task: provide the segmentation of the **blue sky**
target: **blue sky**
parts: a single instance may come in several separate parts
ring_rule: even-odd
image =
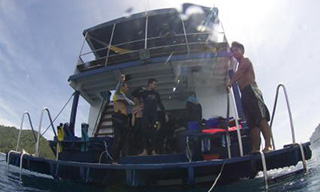
[[[30,111],[34,126],[38,129],[40,113],[44,106],[49,108],[54,118],[73,92],[67,81],[68,77],[73,73],[83,39],[82,31],[97,24],[123,16],[128,8],[132,8],[132,13],[144,11],[146,7],[153,9],[177,6],[184,1],[165,1],[145,0],[141,1],[125,0],[120,1],[100,0],[57,0],[53,1],[37,0],[20,1],[16,0],[0,0],[0,124],[20,127],[21,118],[24,111]],[[242,42],[246,48],[246,54],[252,61],[255,69],[257,81],[264,95],[265,100],[271,113],[273,106],[276,88],[279,83],[284,83],[287,89],[293,114],[297,142],[307,141],[315,128],[319,123],[320,95],[318,75],[320,71],[320,43],[318,39],[320,32],[318,19],[320,15],[318,10],[320,2],[316,0],[270,0],[266,1],[246,0],[241,1],[233,0],[217,0],[215,1],[192,1],[200,4],[211,6],[216,5],[220,10],[220,18],[223,23],[229,42],[234,41]],[[273,130],[277,147],[287,143],[291,142],[291,136],[288,117],[282,94],[281,93]],[[88,105],[81,99],[77,116],[77,123],[87,122]],[[56,122],[69,122],[70,104]],[[48,123],[46,116],[44,116],[44,126]],[[48,132],[45,137],[49,138],[53,135]]]

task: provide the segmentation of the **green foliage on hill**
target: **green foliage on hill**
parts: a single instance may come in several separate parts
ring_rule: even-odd
[[[17,140],[19,132],[18,128],[0,125],[0,152],[1,152],[5,153],[10,151],[11,150],[16,150]],[[32,130],[23,130],[21,133],[20,143],[18,151],[20,151],[23,149],[27,152],[31,154],[35,154],[35,147],[36,143],[35,138],[32,132]],[[54,155],[50,147],[48,142],[45,138],[41,136],[40,138],[39,151],[39,156],[46,158],[53,159],[54,159]],[[37,137],[37,133],[35,130],[35,134]]]

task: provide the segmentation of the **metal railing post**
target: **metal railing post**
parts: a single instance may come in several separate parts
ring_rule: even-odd
[[[86,32],[83,43],[82,44],[78,58],[77,65],[79,64],[79,61],[83,60],[81,58],[81,54],[83,50],[87,36],[88,36],[88,32]]]
[[[264,176],[265,185],[265,189],[268,190],[269,186],[268,188],[268,178],[267,167],[264,153],[261,151],[260,152],[261,158],[263,170]]]
[[[21,182],[22,177],[22,173],[23,159],[24,155],[27,155],[25,154],[30,155],[27,153],[23,150],[22,150],[20,158],[20,167],[19,165],[20,170],[20,174],[19,177]]]
[[[23,112],[22,120],[20,126],[20,128],[17,141],[16,150],[17,152],[19,147],[20,141],[20,139],[22,130],[24,119],[24,117],[27,112],[25,112],[24,114]]]
[[[271,135],[273,146],[274,150],[275,148],[276,150],[275,145],[272,132],[272,127],[275,113],[277,104],[278,97],[280,88],[282,87],[284,92],[286,101],[287,107],[290,123],[291,130],[292,136],[292,142],[296,144],[295,135],[293,123],[292,114],[290,106],[288,97],[285,86],[283,84],[279,84],[277,87],[276,95],[271,119],[270,123]]]
[[[31,128],[32,129],[35,140],[37,140],[36,136],[35,135],[31,119],[30,115],[26,110],[23,114],[22,119],[20,126],[20,128],[17,141],[16,150],[17,152],[19,149],[21,134],[22,130],[24,121],[24,116],[27,115],[28,117]]]
[[[39,125],[37,138],[37,142],[35,148],[35,154],[37,158],[39,155],[39,146],[41,130],[43,115],[44,111],[47,111],[51,126],[52,126],[53,130],[55,136],[57,136],[55,131],[54,128],[50,113],[49,109],[46,107],[45,106],[41,113]]]
[[[147,47],[148,33],[148,25],[149,19],[148,12],[146,12],[146,17],[145,32],[145,42],[144,49],[147,49],[148,45]]]
[[[302,162],[304,171],[304,174],[307,174],[308,170],[306,161],[305,156],[304,150],[302,144],[298,143],[294,143],[299,146],[302,158]]]
[[[185,27],[184,22],[181,16],[180,16],[182,24],[183,29],[186,42],[188,53],[189,55],[190,51],[189,44],[186,31]]]
[[[240,155],[241,156],[243,156],[243,148],[241,134],[238,121],[239,117],[238,116],[237,108],[233,93],[234,92],[230,89],[232,88],[228,88],[229,94],[228,94],[229,96],[232,101],[233,107],[234,105],[235,119],[236,127],[238,140]]]
[[[7,159],[7,166],[9,170],[10,161],[10,157],[11,153],[15,153],[18,151],[11,150],[8,152]]]
[[[105,62],[105,66],[107,66],[108,62],[109,54],[110,54],[110,50],[113,38],[114,34],[115,26],[116,28],[116,24],[117,23],[113,24],[112,33],[111,34],[110,41],[109,41],[107,53]]]
[[[40,134],[42,123],[42,121],[43,113],[45,109],[43,109],[41,113],[39,125],[37,138],[37,142],[35,148],[35,156],[38,157],[39,155],[39,146]]]

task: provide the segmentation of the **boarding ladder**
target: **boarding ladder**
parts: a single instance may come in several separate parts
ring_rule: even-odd
[[[287,92],[285,87],[283,84],[279,84],[277,87],[274,105],[271,119],[270,124],[271,134],[271,138],[273,149],[276,150],[272,132],[272,126],[276,109],[277,105],[278,97],[280,88],[284,89],[283,90],[286,102],[290,123],[292,138],[292,145],[298,145],[300,149],[302,158],[304,173],[305,175],[307,172],[307,166],[304,152],[303,147],[301,144],[296,142],[295,139],[295,135],[293,123],[292,115],[290,106]],[[265,158],[263,153],[261,152],[260,151],[263,166],[264,178],[265,182],[265,186],[266,190],[268,190],[267,171]]]
[[[8,156],[7,160],[8,166],[9,168],[10,160],[10,154],[13,153],[19,153],[18,149],[19,150],[21,135],[22,130],[24,121],[24,117],[27,115],[31,128],[33,132],[34,137],[36,142],[35,147],[35,156],[38,157],[39,157],[39,147],[41,130],[42,124],[43,114],[45,111],[47,112],[50,123],[49,127],[50,125],[56,138],[57,136],[56,131],[55,131],[49,109],[46,107],[44,107],[41,113],[38,131],[37,137],[35,136],[33,127],[30,115],[27,111],[23,113],[22,120],[20,126],[20,128],[17,141],[16,150],[11,150],[8,152]],[[22,168],[23,156],[29,153],[27,153],[23,150],[21,150],[20,165],[20,180],[21,178],[22,172]],[[56,159],[58,159],[58,151],[57,149]]]
[[[283,88],[284,93],[288,112],[289,116],[291,130],[292,136],[292,145],[298,145],[300,149],[301,153],[304,172],[304,174],[307,174],[307,167],[303,146],[295,141],[295,135],[292,116],[291,110],[288,97],[285,86],[283,84],[279,84],[277,87],[274,106],[273,109],[270,125],[271,133],[271,137],[273,149],[276,150],[272,132],[272,126],[276,109],[278,98],[280,88]],[[261,150],[259,153],[261,156],[261,158],[263,170],[265,185],[265,189],[268,190],[268,179],[266,162],[264,153]],[[235,100],[234,99],[234,95],[231,94],[233,93],[229,87],[228,90],[228,111],[229,109],[229,100],[231,99],[233,102],[234,110],[235,112],[236,122],[238,122],[238,117]],[[240,151],[240,154],[242,157],[243,153],[240,131],[237,123],[236,125]],[[228,157],[231,158],[230,145],[230,140],[227,136],[227,141]],[[208,192],[212,190],[216,183],[219,177],[218,176],[216,180],[214,183],[211,187]],[[221,171],[221,173],[223,169],[222,167]]]

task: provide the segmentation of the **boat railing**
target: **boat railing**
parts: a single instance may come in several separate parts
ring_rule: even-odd
[[[214,50],[214,48],[219,48],[220,43],[226,43],[225,38],[221,38],[215,42],[207,41],[212,33],[213,32],[196,32],[198,33],[178,34],[174,34],[176,35],[161,37],[163,36],[151,37],[144,39],[140,39],[121,43],[112,45],[104,42],[101,42],[92,37],[90,37],[92,41],[96,41],[100,43],[103,47],[86,52],[82,53],[85,44],[85,40],[81,48],[77,64],[77,67],[79,71],[87,70],[92,68],[103,67],[114,64],[130,60],[138,60],[149,59],[150,57],[170,55],[173,51],[175,54],[182,53],[186,53],[204,51]],[[221,34],[224,36],[224,32],[217,32]],[[89,38],[86,33],[85,39]]]
[[[274,140],[272,132],[272,127],[274,119],[276,109],[277,105],[278,97],[280,88],[282,88],[283,89],[286,102],[287,106],[287,109],[289,117],[291,130],[292,138],[292,143],[296,143],[295,136],[294,128],[293,123],[292,114],[290,106],[287,92],[285,86],[283,84],[279,84],[277,87],[275,99],[272,115],[270,123],[271,134],[272,144],[274,150],[276,149]]]
[[[265,187],[265,188],[267,192],[269,188],[268,183],[268,175],[266,161],[264,153],[262,151],[258,152],[260,153],[262,165],[263,175],[264,175]]]
[[[239,120],[238,112],[237,111],[237,107],[235,99],[235,95],[234,97],[233,92],[231,89],[233,88],[228,87],[228,107],[230,107],[230,104],[229,103],[231,99],[234,108],[233,110],[235,114],[234,115],[236,126],[237,135],[239,146],[240,156],[243,156],[243,149],[242,140],[239,124],[238,120]]]
[[[285,87],[283,84],[279,84],[277,87],[275,99],[272,115],[270,123],[271,135],[272,145],[274,150],[276,149],[272,131],[272,127],[274,119],[276,109],[278,98],[280,88],[284,89],[283,90],[286,102],[288,114],[289,116],[290,125],[292,137],[292,145],[297,145],[299,146],[302,158],[302,162],[305,175],[307,172],[307,166],[304,151],[303,146],[299,143],[296,142],[295,138],[295,134],[293,122],[292,114],[289,101],[287,92]]]
[[[21,134],[24,122],[24,117],[27,116],[29,121],[30,126],[32,130],[35,141],[37,141],[37,140],[34,130],[31,118],[29,112],[25,111],[22,116],[22,122],[21,120],[20,128],[17,140],[16,151],[20,150],[19,149],[20,143]]]
[[[148,44],[147,48],[152,48],[154,49],[158,47],[163,47],[161,46],[152,46],[155,42],[153,41],[158,41],[163,44],[163,39],[164,40],[170,39],[174,40],[172,42],[166,41],[164,43],[168,46],[174,42],[175,41],[177,42],[175,43],[182,42],[185,44],[195,42],[204,42],[211,33],[207,32],[202,32],[200,33],[192,33],[186,34],[186,35],[188,39],[187,41],[184,35],[185,34],[177,34],[170,37],[163,37],[159,36],[155,37],[151,37],[147,39]],[[130,42],[125,42],[117,44],[111,46],[116,47],[120,49],[125,49],[126,46],[129,46],[134,47],[135,44],[140,44],[144,43],[145,39],[137,39],[139,40],[128,41]],[[81,58],[84,56],[95,53],[96,52],[111,49],[112,51],[112,47],[110,49],[108,44],[105,44],[105,46],[101,48],[92,50],[84,53],[80,53],[79,58]],[[141,49],[145,48],[142,46],[138,47],[138,45],[135,50],[131,51],[125,51],[128,52],[134,52],[140,49]],[[193,36],[193,39],[189,38]],[[100,57],[98,58],[102,58],[104,57]],[[95,38],[91,37],[92,38],[94,39]]]
[[[53,123],[50,113],[49,109],[46,107],[45,106],[41,112],[40,120],[39,125],[37,138],[37,142],[35,148],[35,156],[37,156],[38,158],[39,154],[39,148],[40,138],[42,123],[43,117],[43,113],[46,111],[47,112],[50,123],[51,126],[55,137],[57,137],[57,135],[53,125]]]
[[[24,122],[24,117],[27,115],[31,128],[33,132],[34,137],[36,142],[35,149],[35,156],[38,157],[39,155],[39,147],[41,130],[43,115],[44,111],[47,111],[48,117],[53,130],[54,135],[57,136],[55,131],[54,128],[52,119],[50,113],[49,109],[45,107],[42,111],[41,114],[39,126],[38,133],[37,137],[35,136],[31,118],[29,113],[27,111],[23,113],[22,120],[20,126],[19,134],[18,135],[16,148],[15,152],[14,150],[9,151],[8,156],[8,168],[9,166],[10,158],[10,154],[13,153],[18,153],[20,143],[21,135],[22,130]],[[23,156],[29,153],[27,153],[22,149],[21,153],[20,162],[20,180],[21,178],[22,168]]]

